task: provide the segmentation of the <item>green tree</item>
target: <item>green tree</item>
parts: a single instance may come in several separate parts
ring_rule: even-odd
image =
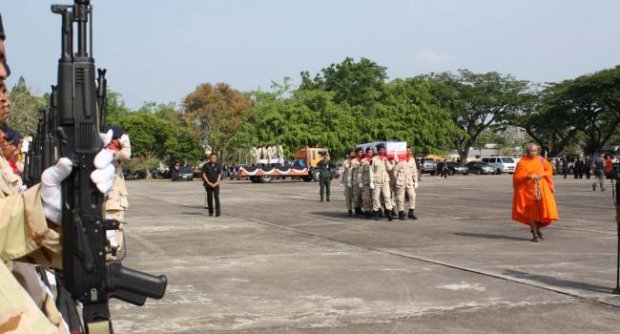
[[[384,96],[386,89],[387,72],[385,68],[366,58],[361,58],[358,63],[352,58],[347,57],[345,60],[338,64],[332,64],[328,67],[321,69],[321,75],[317,74],[314,79],[310,79],[310,75],[308,71],[301,72],[301,81],[300,90],[314,90],[319,89],[333,93],[333,100],[336,104],[345,102],[352,106],[361,105],[368,106],[379,100]]]
[[[169,122],[156,117],[153,113],[143,111],[131,113],[120,122],[129,136],[131,141],[132,149],[132,156],[143,161],[150,162],[142,167],[147,171],[147,178],[150,174],[150,171],[153,167],[152,161],[156,159],[160,161],[164,159],[166,154],[166,143],[174,133],[174,126]]]
[[[501,129],[516,117],[517,113],[530,97],[528,92],[529,86],[528,82],[517,80],[512,75],[504,75],[494,72],[479,74],[466,70],[460,70],[455,74],[450,73],[432,74],[426,77],[432,84],[432,93],[439,101],[442,106],[450,111],[453,122],[461,131],[456,134],[452,142],[459,154],[461,161],[466,161],[470,148],[477,142],[480,135],[484,130],[492,128]]]
[[[24,77],[20,77],[16,85],[13,86],[9,94],[9,97],[11,101],[10,117],[8,122],[10,126],[24,136],[31,136],[35,134],[37,128],[38,120],[41,115],[41,108],[45,106],[46,102],[44,98],[33,95],[26,84]]]
[[[106,95],[106,101],[104,117],[104,125],[119,125],[124,118],[128,116],[131,111],[125,104],[121,94],[113,91],[108,88]]]

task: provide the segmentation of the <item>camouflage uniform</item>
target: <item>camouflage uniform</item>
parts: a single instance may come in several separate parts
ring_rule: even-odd
[[[353,199],[353,192],[352,183],[350,183],[350,176],[352,169],[352,159],[346,159],[342,165],[343,171],[341,178],[341,182],[344,186],[345,207],[349,210],[353,210],[353,205],[352,201]]]
[[[349,178],[347,182],[352,186],[352,204],[359,215],[362,207],[362,189],[360,189],[358,185],[361,179],[359,177],[359,172],[361,165],[361,160],[357,158],[352,159],[350,164],[351,168],[348,176]]]
[[[372,192],[370,188],[370,184],[373,177],[373,173],[372,169],[370,165],[370,160],[367,158],[363,158],[360,163],[360,167],[358,169],[358,183],[362,185],[361,190],[362,204],[362,208],[364,212],[369,213],[372,209]]]

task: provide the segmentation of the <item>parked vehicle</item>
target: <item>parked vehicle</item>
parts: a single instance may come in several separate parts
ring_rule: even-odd
[[[145,179],[146,177],[146,172],[144,171],[131,171],[126,169],[126,170],[123,171],[123,173],[125,180],[130,180]]]
[[[466,165],[470,173],[473,173],[478,175],[487,174],[493,174],[495,171],[495,167],[485,162],[479,161],[471,161],[466,164]]]
[[[193,175],[193,170],[191,167],[183,166],[184,167],[180,167],[178,171],[177,170],[173,170],[172,175],[172,181],[193,181],[194,173]]]
[[[447,165],[449,170],[449,174],[452,175],[459,174],[463,175],[467,175],[469,174],[469,170],[467,166],[463,166],[455,162],[448,162]]]
[[[496,156],[492,157],[485,157],[480,160],[487,163],[495,168],[495,174],[507,173],[514,174],[516,167],[516,161],[514,157],[508,156]]]
[[[432,176],[434,176],[437,172],[437,164],[435,160],[436,159],[428,158],[422,158],[420,162],[420,170],[422,174],[424,173],[428,173]]]

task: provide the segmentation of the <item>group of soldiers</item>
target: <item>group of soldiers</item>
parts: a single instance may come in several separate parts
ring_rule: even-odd
[[[273,145],[275,146],[267,145],[269,146],[257,147],[252,147],[250,150],[250,154],[252,158],[252,165],[259,165],[260,160],[266,160],[267,163],[270,164],[281,162],[284,157],[283,145]]]
[[[22,168],[18,158],[21,153],[22,136],[8,125],[11,105],[5,81],[11,75],[6,56],[5,41],[6,37],[0,15],[0,149],[0,225],[0,300],[0,332],[23,333],[67,333],[69,330],[55,303],[53,290],[55,285],[53,269],[61,269],[62,263],[60,229],[62,211],[61,206],[61,182],[71,174],[73,162],[67,158],[60,158],[56,164],[44,170],[39,184],[24,186],[21,178]],[[99,191],[106,195],[105,210],[106,218],[125,222],[124,215],[128,205],[121,165],[131,157],[131,146],[128,137],[121,128],[115,127],[101,135],[104,145],[95,159],[96,170],[89,176]],[[122,235],[111,233],[108,238],[112,247],[121,248]]]
[[[383,144],[376,145],[376,151],[371,147],[364,149],[358,148],[350,152],[348,157],[343,164],[343,172],[341,180],[345,188],[345,201],[349,216],[363,216],[377,220],[382,217],[386,217],[391,222],[397,215],[400,220],[417,219],[415,212],[416,190],[419,180],[416,161],[411,148],[408,148],[406,156],[400,159],[398,155],[388,158],[386,148]]]

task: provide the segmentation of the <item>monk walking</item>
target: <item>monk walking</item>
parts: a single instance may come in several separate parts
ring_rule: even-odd
[[[529,143],[526,147],[527,155],[522,158],[518,163],[513,178],[513,184],[514,192],[512,212],[512,219],[516,221],[530,226],[533,242],[537,242],[544,237],[540,229],[559,219],[556,202],[554,196],[554,187],[552,177],[553,173],[553,169],[549,162],[538,154],[538,146],[533,143]]]

